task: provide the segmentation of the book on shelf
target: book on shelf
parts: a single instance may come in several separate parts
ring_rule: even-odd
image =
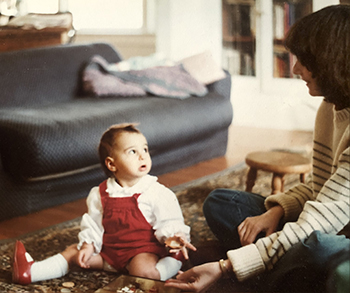
[[[282,78],[289,77],[289,63],[286,57],[286,54],[275,54],[274,59],[274,77]]]
[[[282,40],[284,37],[284,10],[282,6],[277,4],[275,5],[274,6],[274,38],[280,40]]]
[[[223,48],[222,60],[223,68],[229,71],[231,75],[239,75],[241,71],[241,60],[240,62],[241,55],[240,51],[236,50],[232,48]]]
[[[233,5],[229,5],[227,8],[228,21],[227,21],[225,30],[227,30],[228,35],[233,36],[251,36],[252,33],[251,28],[251,9],[250,5],[235,4]]]
[[[274,4],[274,38],[278,40],[283,40],[286,34],[295,21],[296,18],[295,13],[296,13],[296,9],[295,4],[287,2],[281,3],[283,2],[279,3]]]
[[[291,78],[295,77],[293,74],[292,70],[296,60],[296,58],[293,54],[286,52],[287,53],[278,54],[274,54],[274,77]]]

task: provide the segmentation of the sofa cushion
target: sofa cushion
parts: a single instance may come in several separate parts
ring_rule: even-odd
[[[80,93],[80,74],[84,67],[92,56],[98,54],[102,56],[109,62],[117,62],[121,60],[121,56],[108,44],[100,43],[86,45],[82,44],[73,44],[50,47],[37,48],[25,50],[6,52],[0,54],[1,73],[0,84],[1,92],[0,109],[8,107],[29,107],[69,101]]]
[[[225,129],[230,125],[232,117],[232,107],[228,99],[215,93],[210,93],[203,97],[192,97],[185,100],[179,100],[151,97],[106,98],[102,99],[90,98],[82,98],[63,103],[31,108],[12,108],[5,110],[0,110],[0,133],[1,137],[0,148],[4,170],[14,176],[27,179],[70,171],[98,164],[97,148],[101,135],[110,125],[125,122],[140,122],[139,127],[148,139],[151,153],[157,154],[201,139],[220,129]]]

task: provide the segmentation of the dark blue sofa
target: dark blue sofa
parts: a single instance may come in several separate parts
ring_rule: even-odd
[[[97,147],[102,133],[112,124],[127,122],[140,122],[139,127],[148,140],[153,162],[151,173],[155,175],[165,173],[225,154],[227,143],[228,128],[231,123],[233,114],[230,100],[231,78],[227,73],[226,78],[208,85],[208,94],[202,97],[191,97],[185,100],[161,98],[149,95],[132,97],[114,97],[102,98],[87,96],[82,93],[81,80],[82,70],[92,56],[98,54],[111,63],[120,61],[121,57],[115,49],[104,43],[78,45],[67,45],[2,53],[0,55],[0,182],[0,220],[22,215],[87,196],[90,189],[101,182],[105,177],[98,163]]]

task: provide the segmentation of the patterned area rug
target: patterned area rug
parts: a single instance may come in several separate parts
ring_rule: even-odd
[[[241,164],[212,175],[207,176],[179,186],[172,188],[177,195],[183,211],[184,216],[186,223],[192,228],[191,235],[193,244],[198,247],[205,246],[209,243],[216,243],[216,239],[206,224],[205,218],[202,213],[202,205],[204,200],[211,191],[217,188],[229,188],[244,191],[247,171],[246,164]],[[102,271],[97,271],[78,269],[73,270],[63,278],[40,282],[26,286],[15,285],[11,283],[11,266],[13,250],[15,239],[0,241],[0,292],[93,292],[99,288],[104,287],[119,275]],[[42,260],[65,249],[65,247],[76,242],[79,229],[80,218],[20,237],[24,244],[27,250],[35,260]],[[270,194],[270,190],[272,174],[259,171],[257,180],[253,192],[266,196]],[[298,182],[298,175],[290,175],[286,177],[285,188],[288,188]],[[225,290],[213,289],[215,293],[224,292],[229,292]],[[67,288],[67,282],[73,283],[73,287]]]

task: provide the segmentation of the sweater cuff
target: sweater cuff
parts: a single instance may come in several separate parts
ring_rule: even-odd
[[[269,195],[265,201],[265,206],[267,210],[268,210],[274,206],[279,205],[283,208],[284,212],[283,221],[285,222],[296,221],[296,220],[300,214],[301,210],[300,204],[297,202],[295,198],[289,195],[285,195],[278,194],[276,195]]]
[[[245,246],[238,249],[227,251],[227,255],[233,267],[233,271],[237,277],[238,281],[244,281],[249,278],[259,274],[265,271],[265,266],[263,261],[257,248],[253,243],[249,245]]]

